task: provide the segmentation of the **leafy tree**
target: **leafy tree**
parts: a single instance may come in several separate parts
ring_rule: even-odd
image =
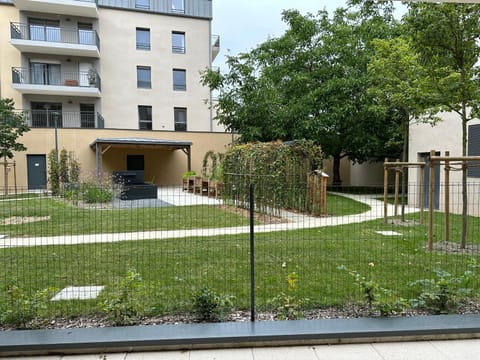
[[[435,108],[436,100],[431,86],[432,84],[418,54],[409,43],[407,38],[399,37],[392,39],[378,39],[373,41],[375,53],[368,64],[368,71],[370,82],[369,91],[377,101],[373,102],[373,106],[378,107],[378,110],[389,114],[397,119],[399,126],[391,128],[390,141],[403,144],[402,155],[402,161],[407,162],[408,152],[409,128],[411,123],[426,122],[434,123],[438,118],[432,112]],[[406,184],[406,178],[402,167],[402,220],[404,220],[404,199]]]
[[[409,10],[404,19],[417,50],[421,55],[431,78],[432,83],[436,85],[436,91],[440,105],[437,110],[456,112],[459,116],[462,130],[462,155],[467,156],[467,123],[479,113],[480,104],[479,81],[479,66],[478,61],[480,53],[480,4],[428,4],[414,3],[409,5]],[[462,179],[463,221],[461,247],[466,247],[467,223],[467,207],[468,203],[467,190],[467,171],[463,168]]]
[[[0,99],[0,158],[10,159],[14,157],[14,152],[25,151],[26,147],[21,143],[16,140],[26,132],[30,130],[26,123],[22,114],[15,112],[14,102],[11,98]]]
[[[202,74],[203,83],[218,91],[217,119],[229,129],[240,132],[242,141],[258,141],[308,139],[322,146],[323,152],[334,159],[334,183],[340,184],[340,159],[348,156],[351,160],[360,162],[376,156],[385,156],[386,142],[385,129],[391,125],[384,114],[373,111],[369,104],[367,64],[372,53],[372,38],[390,36],[392,26],[389,7],[378,7],[368,12],[337,10],[331,19],[326,11],[320,11],[316,17],[310,14],[303,16],[297,11],[292,10],[283,12],[283,19],[289,27],[283,36],[266,41],[250,52],[227,58],[229,71],[226,75],[211,70]]]

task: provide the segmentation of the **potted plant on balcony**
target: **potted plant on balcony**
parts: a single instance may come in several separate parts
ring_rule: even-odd
[[[89,84],[91,86],[95,86],[97,82],[97,73],[95,69],[96,68],[91,67],[88,71],[87,75]]]

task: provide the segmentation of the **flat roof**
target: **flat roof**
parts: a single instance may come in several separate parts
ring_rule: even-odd
[[[146,148],[159,147],[171,149],[181,149],[192,146],[192,142],[188,141],[167,140],[163,139],[141,138],[133,138],[98,138],[90,144],[90,148],[95,148],[97,144],[101,144],[112,145],[118,147],[127,147]]]

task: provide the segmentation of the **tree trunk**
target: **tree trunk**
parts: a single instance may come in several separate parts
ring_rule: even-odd
[[[341,158],[343,158],[339,155],[334,155],[333,160],[333,184],[335,187],[340,186],[341,186],[342,182],[340,174],[340,168]]]

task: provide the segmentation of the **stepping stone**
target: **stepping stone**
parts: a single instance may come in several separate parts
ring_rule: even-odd
[[[81,300],[94,299],[98,297],[99,293],[103,290],[104,286],[82,286],[78,287],[73,286],[67,287],[63,289],[52,298],[51,301],[68,300]]]
[[[399,236],[403,234],[393,231],[377,231],[377,233],[385,236]]]

